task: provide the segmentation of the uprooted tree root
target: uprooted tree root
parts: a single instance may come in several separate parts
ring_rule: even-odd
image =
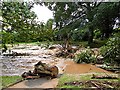
[[[72,53],[62,50],[62,51],[56,54],[57,57],[61,57],[70,58],[74,58],[75,55]]]
[[[70,47],[69,48],[61,49],[61,51],[55,55],[58,57],[62,57],[69,58],[74,58],[75,57],[74,53],[78,50],[78,48],[74,48]]]
[[[80,86],[84,86],[86,88],[93,88],[91,87],[100,88],[120,88],[120,83],[119,82],[115,82],[111,81],[113,82],[107,81],[102,81],[94,80],[91,80],[87,81],[81,81],[83,82],[77,81],[64,83],[64,85],[70,85],[80,87]]]

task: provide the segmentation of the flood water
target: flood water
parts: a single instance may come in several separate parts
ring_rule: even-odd
[[[45,62],[46,63],[50,65],[57,65],[59,68],[60,64],[59,61],[61,62],[65,60],[62,57],[61,59],[56,57],[55,56],[55,52],[56,52],[55,50],[51,50],[39,47],[40,46],[17,46],[15,47],[14,47],[10,50],[13,52],[21,53],[25,53],[29,54],[26,56],[7,56],[1,55],[0,58],[0,67],[3,69],[1,69],[2,71],[0,72],[0,76],[4,76],[8,75],[6,76],[20,75],[24,72],[26,71],[33,70],[34,68],[34,64],[35,64],[39,61]]]

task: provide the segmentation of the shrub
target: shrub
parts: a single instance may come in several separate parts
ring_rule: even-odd
[[[104,59],[105,64],[106,62],[112,64],[118,64],[119,66],[120,62],[120,33],[116,33],[118,34],[114,34],[113,37],[109,38],[108,43],[107,41],[106,46],[102,46],[100,49],[100,51],[101,55],[105,58]]]
[[[95,57],[90,49],[87,49],[81,52],[75,56],[75,62],[80,63],[84,62],[87,63],[94,63],[96,61],[96,57]]]
[[[94,30],[94,34],[95,34],[94,38],[96,39],[101,37],[101,33],[100,30],[96,29],[98,30]]]

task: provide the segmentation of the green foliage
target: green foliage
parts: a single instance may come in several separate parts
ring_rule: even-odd
[[[97,39],[101,37],[101,33],[100,30],[96,29],[98,30],[94,30],[94,34],[95,34],[94,38]]]
[[[2,38],[2,42],[8,44],[6,43],[21,42],[32,42],[41,41],[45,41],[47,40],[52,41],[54,36],[54,32],[52,28],[53,22],[52,18],[51,20],[50,18],[46,24],[42,23],[44,22],[38,23],[36,20],[37,16],[36,16],[35,12],[31,11],[31,7],[32,8],[34,3],[32,2],[2,2],[2,19],[3,17],[2,21],[3,25]]]
[[[115,22],[115,18],[119,17],[119,10],[120,6],[118,2],[107,3],[101,2],[68,2],[70,3],[66,2],[63,3],[59,2],[48,2],[50,3],[45,3],[45,4],[50,10],[54,11],[54,18],[55,24],[59,31],[59,35],[60,39],[62,37],[63,40],[67,38],[75,40],[81,40],[83,37],[89,41],[89,44],[93,42],[93,37],[95,32],[95,38],[99,38],[102,34],[102,37],[109,37],[112,32],[113,27]],[[82,30],[78,31],[75,30],[85,26],[88,30],[88,33],[84,33],[83,34]],[[98,29],[97,31],[93,32],[95,30],[93,29]],[[83,31],[85,32],[85,30]]]
[[[93,22],[96,28],[98,28],[100,30],[102,37],[106,38],[107,37],[108,38],[111,34],[113,32],[113,28],[115,23],[115,20],[118,16],[119,18],[119,12],[120,4],[117,2],[112,2],[114,3],[109,2],[107,3],[101,3],[101,4],[97,9],[97,11],[94,19]]]
[[[17,2],[2,2],[2,17],[3,15],[2,19],[3,17],[2,23],[3,21],[3,30],[6,30],[10,32],[14,30],[15,31],[25,30],[30,28],[29,24],[34,22],[33,21],[36,17],[35,13],[30,11],[31,8],[29,7],[33,7],[28,3],[24,2],[23,3]]]
[[[37,37],[34,37],[38,40],[36,41],[53,41],[54,38],[54,34],[55,32],[52,27],[53,24],[53,20],[51,19],[49,19],[45,25],[45,23],[41,23],[39,26],[38,30],[35,32],[38,32],[34,34],[36,34],[35,36]],[[37,33],[38,33],[39,34],[37,34]]]
[[[13,43],[13,36],[10,32],[2,31],[0,32],[2,36],[2,43],[5,44],[5,43],[9,44]]]
[[[107,41],[107,39],[102,40],[100,39],[94,39],[93,43],[90,44],[90,47],[93,48],[99,48],[104,45],[105,45],[105,44]]]
[[[32,2],[20,2],[22,3],[16,2],[2,2],[2,18],[3,31],[2,33],[3,43],[25,42],[29,42],[46,41],[60,40],[64,40],[67,42],[71,40],[75,41],[88,40],[92,42],[94,34],[95,34],[95,38],[97,38],[101,37],[101,34],[108,33],[112,33],[112,29],[114,22],[115,18],[119,16],[118,15],[119,3],[105,3],[97,2],[99,3],[91,2],[61,2],[46,2],[44,3],[49,9],[53,11],[54,15],[54,19],[49,19],[47,23],[38,23],[36,20],[36,14],[30,9],[32,8],[34,3]],[[53,27],[52,28],[53,24],[57,27],[54,30]],[[94,31],[95,27],[98,28]]]
[[[84,28],[80,29],[74,30],[73,31],[71,35],[72,40],[75,41],[87,41],[88,39],[88,30],[86,28],[82,29]]]
[[[104,58],[105,62],[113,64],[115,64],[119,65],[120,63],[120,33],[117,33],[112,36],[114,37],[109,38],[109,39],[105,46],[102,46],[100,51],[102,55]]]
[[[80,53],[75,56],[75,62],[80,63],[84,62],[87,63],[94,63],[96,61],[96,57],[95,57],[90,49],[87,49],[80,52]]]
[[[19,3],[21,2],[2,2],[2,19],[3,17],[2,21],[3,33],[2,32],[3,36],[2,34],[3,42],[6,43],[10,43],[12,42],[13,44],[13,41],[17,41],[22,42],[28,41],[30,40],[30,36],[33,28],[34,28],[35,20],[36,16],[35,13],[30,10],[32,6],[30,3],[25,2]]]

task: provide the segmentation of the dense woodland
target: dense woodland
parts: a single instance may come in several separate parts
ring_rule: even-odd
[[[2,31],[0,31],[0,32],[2,36],[2,45],[4,49],[6,48],[6,44],[13,44],[22,42],[26,42],[26,43],[30,42],[34,42],[51,41],[49,42],[58,41],[62,41],[65,45],[67,49],[71,43],[72,42],[80,42],[87,41],[87,46],[91,47],[92,48],[95,44],[99,45],[99,47],[101,50],[101,54],[104,58],[106,62],[112,63],[114,62],[119,65],[120,63],[120,2],[106,2],[108,3],[102,2],[2,2],[2,11],[1,9],[2,15],[2,21],[1,19],[2,25]],[[38,22],[36,21],[37,15],[32,11],[30,10],[33,8],[34,4],[40,5],[44,5],[50,9],[53,13],[54,19],[49,19],[46,23],[42,22]],[[83,53],[79,56],[82,57],[91,57],[89,53],[83,55]]]

